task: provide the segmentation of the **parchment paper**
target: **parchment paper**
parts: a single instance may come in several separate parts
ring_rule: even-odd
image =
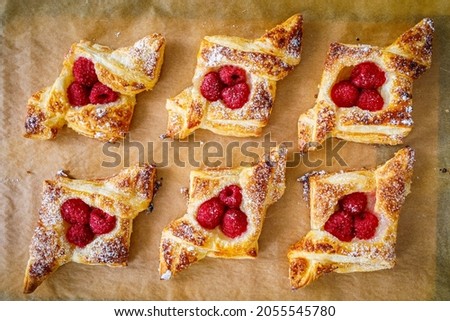
[[[449,27],[450,4],[446,1],[211,1],[56,1],[1,1],[0,6],[1,21],[0,72],[0,148],[0,298],[4,300],[379,300],[450,300],[448,191],[449,183],[449,97]],[[298,11],[304,15],[304,39],[302,62],[278,86],[277,96],[269,124],[264,131],[275,143],[292,142],[289,152],[291,161],[296,147],[297,117],[313,105],[327,50],[330,42],[361,43],[385,46],[426,16],[434,19],[436,28],[433,53],[433,66],[414,85],[414,129],[404,142],[416,149],[417,157],[411,194],[407,198],[402,210],[398,229],[397,264],[394,269],[368,273],[328,274],[302,290],[292,291],[289,286],[287,249],[309,230],[309,210],[302,198],[302,188],[296,179],[310,170],[336,170],[377,166],[389,158],[401,147],[373,146],[329,140],[330,148],[311,153],[287,171],[287,188],[283,198],[269,209],[259,244],[259,256],[254,260],[205,259],[167,282],[158,280],[158,248],[162,229],[172,220],[183,215],[187,204],[179,189],[188,186],[189,171],[197,165],[188,162],[191,155],[204,167],[202,146],[209,142],[219,142],[224,148],[233,142],[258,144],[248,150],[257,153],[262,152],[263,137],[253,139],[224,137],[202,130],[196,131],[195,142],[187,142],[186,146],[195,146],[193,155],[187,148],[168,144],[168,158],[164,158],[165,149],[158,136],[165,132],[167,117],[164,101],[191,84],[199,43],[203,36],[219,34],[255,38]],[[22,295],[22,284],[30,240],[37,220],[43,180],[53,178],[59,169],[66,169],[76,178],[93,178],[111,175],[141,159],[161,164],[158,177],[164,182],[154,201],[154,212],[140,214],[134,223],[129,264],[127,268],[112,268],[69,263],[58,270],[31,295]],[[165,59],[160,79],[153,91],[139,94],[130,133],[126,141],[115,145],[106,144],[81,136],[65,127],[53,141],[33,141],[22,137],[27,99],[36,91],[53,83],[61,70],[63,57],[73,42],[85,39],[116,48],[130,45],[142,37],[153,32],[163,33],[167,40]],[[234,149],[232,155],[208,159],[230,165],[254,160]],[[120,158],[119,164],[111,165],[116,158]],[[185,162],[181,167],[176,157]]]

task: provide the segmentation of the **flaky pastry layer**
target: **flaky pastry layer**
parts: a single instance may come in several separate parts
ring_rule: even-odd
[[[136,101],[135,95],[143,91],[152,89],[158,80],[164,56],[165,40],[161,34],[152,34],[141,39],[132,46],[113,50],[108,47],[85,41],[81,41],[72,45],[63,62],[63,69],[53,85],[43,89],[32,95],[27,104],[27,113],[25,123],[25,137],[44,140],[54,138],[62,127],[66,125],[80,134],[103,141],[113,142],[123,138],[128,133]],[[100,82],[117,92],[119,96],[118,100],[105,104],[90,104],[75,107],[70,105],[67,95],[67,88],[75,79],[72,72],[74,62],[81,57],[87,58],[94,63],[95,71]]]

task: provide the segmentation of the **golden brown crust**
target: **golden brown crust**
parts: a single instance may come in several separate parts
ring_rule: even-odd
[[[380,48],[367,45],[348,45],[336,43],[331,43],[325,64],[316,105],[300,116],[298,123],[299,149],[303,152],[313,150],[329,136],[356,142],[395,145],[400,144],[412,129],[413,123],[411,114],[412,110],[412,81],[417,78],[431,66],[432,42],[434,29],[432,19],[426,18],[404,33],[391,45],[385,48]],[[333,85],[340,80],[341,74],[344,70],[365,61],[370,61],[374,62],[383,69],[386,75],[386,83],[382,86],[381,93],[385,103],[382,110],[374,112],[366,111],[357,107],[345,108],[338,108],[330,98],[330,92]]]
[[[370,271],[391,268],[395,265],[395,247],[398,221],[400,209],[405,200],[406,195],[409,194],[414,160],[415,158],[413,149],[406,147],[397,152],[394,157],[375,170],[366,170],[314,175],[309,177],[311,217],[311,231],[299,241],[290,247],[288,254],[290,265],[289,273],[292,287],[297,288],[305,286],[323,274],[333,271],[340,273],[345,273],[359,271]],[[380,222],[374,237],[369,240],[361,240],[356,238],[349,242],[343,242],[324,230],[324,223],[337,210],[339,198],[354,192],[360,192],[373,193],[374,198],[373,211],[378,217]]]
[[[187,213],[182,217],[173,221],[163,230],[160,245],[160,262],[159,271],[162,279],[168,279],[173,275],[187,268],[193,263],[202,259],[207,256],[211,257],[234,258],[255,258],[258,250],[258,239],[261,232],[267,208],[281,198],[284,192],[285,184],[286,148],[281,147],[271,152],[268,160],[263,159],[253,167],[246,167],[197,170],[191,172]],[[240,186],[242,190],[242,200],[241,209],[247,216],[248,224],[247,231],[238,237],[233,239],[226,236],[217,228],[213,230],[207,230],[199,225],[196,219],[196,214],[199,207],[203,202],[217,195],[225,187],[234,184]]]
[[[193,80],[193,85],[167,101],[166,106],[168,113],[168,123],[167,132],[163,137],[178,138],[185,138],[198,128],[204,128],[219,134],[239,137],[260,136],[263,127],[267,125],[275,97],[277,81],[283,79],[300,61],[302,42],[302,15],[294,15],[283,23],[270,30],[263,37],[253,40],[224,36],[206,36],[201,43],[197,58],[197,64]],[[235,65],[247,71],[247,81],[250,86],[250,92],[249,101],[241,108],[233,110],[226,107],[222,101],[209,102],[201,94],[199,89],[204,76],[208,72],[218,70],[221,66],[229,64]]]
[[[25,274],[24,287],[24,293],[31,293],[53,272],[64,264],[71,261],[85,264],[96,265],[123,266],[127,264],[133,220],[138,214],[148,208],[153,196],[154,181],[156,177],[156,169],[148,164],[141,166],[133,166],[123,170],[114,176],[105,179],[83,180],[76,180],[60,176],[53,180],[44,181],[41,209],[39,211],[39,220],[30,244],[30,256]],[[84,248],[76,247],[68,242],[65,235],[67,227],[61,216],[60,209],[62,202],[72,198],[79,198],[89,205],[101,209],[109,214],[117,217],[116,226],[111,232],[96,236],[94,240]]]
[[[105,141],[112,142],[123,138],[129,130],[135,102],[135,95],[142,91],[152,89],[158,80],[163,60],[165,41],[164,37],[158,34],[152,34],[141,39],[132,46],[113,50],[107,47],[85,41],[81,41],[72,45],[63,62],[63,69],[53,85],[37,92],[29,100],[27,106],[27,114],[25,122],[25,137],[37,139],[50,139],[55,137],[59,129],[66,125],[83,135]],[[80,107],[74,107],[69,104],[66,92],[68,87],[74,79],[72,72],[73,64],[80,56],[90,59],[94,64],[99,81],[119,93],[119,100],[106,104],[90,104]]]

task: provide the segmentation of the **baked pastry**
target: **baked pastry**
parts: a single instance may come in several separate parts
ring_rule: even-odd
[[[415,155],[413,149],[406,147],[397,152],[394,157],[375,170],[364,170],[344,172],[329,174],[321,173],[305,177],[305,187],[309,189],[309,196],[311,215],[311,231],[299,241],[292,246],[288,252],[290,281],[293,288],[304,287],[324,274],[333,271],[338,273],[361,272],[392,268],[396,260],[395,248],[399,213],[406,196],[410,191],[411,180]]]
[[[251,167],[223,168],[213,168],[192,171],[190,175],[189,195],[186,214],[182,217],[173,221],[163,230],[160,245],[160,261],[159,270],[161,279],[168,280],[175,274],[187,268],[192,264],[206,257],[215,257],[235,259],[256,258],[258,250],[258,239],[261,232],[267,208],[280,199],[284,192],[285,186],[286,148],[282,146],[273,150],[257,164]]]
[[[64,60],[62,71],[52,86],[43,89],[34,94],[28,101],[25,125],[25,137],[44,140],[54,138],[59,130],[65,125],[83,135],[105,141],[113,142],[124,137],[129,130],[134,108],[136,102],[135,95],[143,91],[152,89],[158,80],[163,60],[165,40],[161,34],[152,34],[141,39],[132,46],[120,48],[116,50],[86,41],[81,41],[72,45]]]
[[[331,44],[325,64],[318,95],[315,105],[305,113],[301,115],[298,122],[299,149],[303,152],[316,149],[328,137],[335,137],[346,140],[361,143],[399,145],[412,129],[413,121],[411,116],[412,108],[412,83],[430,67],[432,54],[432,41],[434,29],[432,20],[426,17],[415,26],[404,33],[390,46],[383,48],[366,45],[349,45],[337,43]]]
[[[30,249],[30,256],[25,274],[24,285],[24,293],[31,293],[53,272],[63,265],[71,261],[91,265],[127,266],[133,219],[141,212],[148,208],[153,196],[154,181],[156,176],[156,169],[149,165],[134,165],[109,178],[88,180],[77,180],[62,176],[44,182],[42,204],[39,213],[39,220],[32,239]]]
[[[302,42],[302,16],[297,14],[267,32],[260,38],[253,40],[227,36],[207,36],[202,40],[197,57],[197,63],[191,87],[187,88],[175,97],[168,99],[166,106],[168,113],[168,121],[167,132],[162,138],[176,138],[183,139],[199,128],[207,129],[221,135],[242,137],[259,136],[263,127],[267,125],[275,98],[276,82],[284,78],[300,61]]]

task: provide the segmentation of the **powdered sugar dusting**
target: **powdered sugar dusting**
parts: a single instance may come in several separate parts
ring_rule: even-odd
[[[371,50],[371,46],[367,45],[360,45],[359,47],[363,53],[366,53],[370,51]]]
[[[105,116],[107,113],[106,107],[104,106],[100,106],[95,109],[95,115],[97,118],[101,118]]]
[[[35,230],[32,240],[30,248],[31,265],[29,271],[30,275],[34,277],[42,277],[49,273],[54,269],[54,265],[58,258],[65,254],[65,250],[58,243],[58,236],[56,232],[52,230],[48,230],[41,226],[37,226]]]
[[[173,235],[193,244],[197,246],[201,246],[205,243],[206,239],[206,238],[201,231],[196,231],[195,229],[190,223],[181,221],[177,224],[175,224],[171,227]]]
[[[30,134],[37,133],[41,127],[41,125],[42,117],[40,117],[37,115],[31,115],[26,118],[25,125],[26,132]]]
[[[261,122],[261,125],[265,125],[269,118],[273,103],[273,97],[269,90],[270,82],[253,75],[249,75],[250,81],[253,85],[251,89],[249,100],[242,108],[234,109],[227,108],[224,103],[220,100],[208,103],[209,111],[213,116],[214,119],[222,120],[231,120],[236,121],[239,125],[248,128],[257,124],[255,122]],[[246,122],[249,120],[254,122]]]
[[[256,86],[251,102],[251,118],[259,120],[267,120],[269,117],[271,109],[273,104],[273,100],[267,87],[269,85],[263,82],[259,82]]]
[[[389,243],[385,243],[383,249],[381,250],[377,247],[372,245],[372,243],[364,241],[356,241],[352,242],[351,251],[345,254],[351,257],[362,257],[373,260],[380,259],[380,256],[387,261],[393,262],[395,258],[395,247]]]
[[[403,91],[400,96],[401,100],[406,101],[410,99],[411,99],[411,95],[408,92],[404,91]]]
[[[205,54],[206,66],[209,67],[213,67],[220,66],[225,56],[223,52],[227,50],[228,56],[230,51],[228,48],[224,48],[219,50],[219,47],[215,46],[212,50],[208,51],[206,55]]]
[[[106,134],[102,132],[95,132],[94,137],[95,138],[102,138],[106,137]]]
[[[382,55],[379,49],[369,45],[356,45],[352,46],[338,43],[333,43],[330,45],[329,52],[325,64],[325,69],[332,70],[337,61],[342,61],[342,59],[347,59],[351,58],[356,61],[363,61],[372,55],[378,56]]]
[[[61,194],[61,189],[57,186],[52,184],[48,184],[45,188],[43,193],[40,211],[39,212],[39,216],[40,220],[45,227],[51,227],[58,224],[62,224],[62,218],[60,214]]]
[[[290,53],[295,56],[300,56],[301,40],[302,39],[298,37],[294,37],[290,40],[288,48],[289,47],[291,48]]]
[[[268,75],[268,77],[278,80],[282,79],[290,71],[295,67],[288,64],[278,57],[267,53],[257,52],[251,52],[238,50],[216,44],[212,44],[209,48],[205,48],[201,51],[201,55],[207,67],[215,67],[227,63],[231,63],[243,66],[245,66],[248,71]]]

